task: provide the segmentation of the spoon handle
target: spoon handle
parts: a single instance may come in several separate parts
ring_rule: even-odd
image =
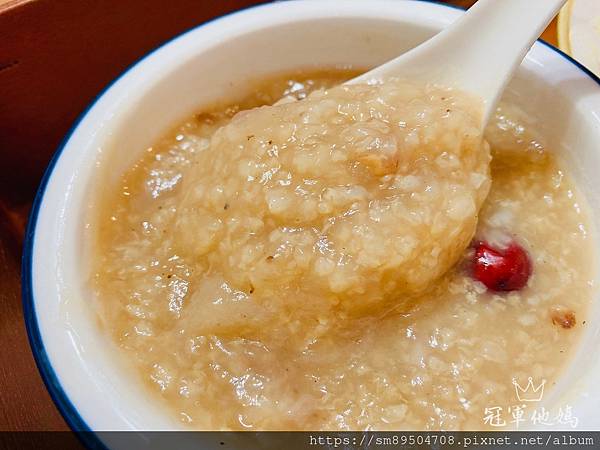
[[[484,123],[486,123],[494,109],[498,99],[509,79],[535,41],[557,13],[566,0],[479,0],[459,19],[449,27],[428,41],[403,55],[350,82],[362,82],[394,76],[416,78],[424,81],[458,88],[482,98],[484,102]]]

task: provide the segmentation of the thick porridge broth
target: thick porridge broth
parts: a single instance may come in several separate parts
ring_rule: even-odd
[[[251,223],[253,217],[235,216],[238,205],[219,192],[201,191],[202,198],[217,198],[224,222],[229,214],[249,223],[239,236],[232,227],[220,231],[208,207],[189,224],[178,219],[178,208],[197,208],[191,203],[190,173],[198,172],[198,155],[208,148],[211,136],[241,110],[272,103],[287,95],[303,98],[312,90],[333,86],[354,75],[351,71],[334,70],[281,76],[262,83],[248,97],[236,103],[201,111],[160,140],[123,176],[121,184],[101,198],[93,281],[97,295],[100,322],[134,363],[150,394],[162,399],[181,421],[199,429],[484,429],[484,408],[515,405],[514,379],[525,385],[529,377],[546,381],[549,389],[572,354],[582,328],[592,289],[593,262],[585,206],[568,176],[538,138],[521,124],[518,112],[504,105],[485,133],[492,150],[492,185],[476,226],[465,221],[466,232],[453,238],[482,240],[499,244],[514,239],[527,249],[533,263],[533,274],[524,290],[497,294],[471,277],[472,248],[441,264],[446,265],[436,278],[458,259],[458,264],[434,283],[432,289],[423,289],[419,280],[390,287],[402,293],[391,303],[372,307],[388,290],[389,282],[362,281],[350,286],[319,284],[313,270],[325,270],[325,281],[333,277],[326,260],[301,271],[303,286],[289,289],[289,264],[279,267],[280,285],[254,272],[244,273],[243,247],[223,261],[210,259],[225,240],[260,232],[260,224]],[[265,268],[291,257],[286,249],[262,247]],[[314,212],[286,210],[274,198],[275,214],[284,211],[282,221],[306,218]],[[485,196],[485,169],[482,174],[473,202],[480,203]],[[339,202],[360,201],[361,192],[345,189]],[[299,249],[308,237],[291,233],[292,248]],[[385,162],[374,161],[375,177],[385,178]],[[564,316],[577,318],[575,327],[565,326]],[[415,190],[418,182],[411,172],[408,188]],[[239,161],[230,161],[231,172],[237,170]],[[462,252],[460,245],[444,251]],[[365,301],[372,313],[364,314]],[[475,156],[473,167],[482,167]]]

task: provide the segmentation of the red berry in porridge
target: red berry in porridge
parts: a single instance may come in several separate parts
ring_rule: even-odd
[[[529,256],[523,247],[515,242],[511,242],[507,248],[503,249],[495,248],[485,242],[481,242],[476,245],[473,269],[474,276],[488,288],[494,291],[510,291],[519,290],[526,286],[532,271],[532,265]]]

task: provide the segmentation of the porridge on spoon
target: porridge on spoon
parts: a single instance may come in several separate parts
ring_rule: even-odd
[[[475,101],[456,91],[391,79],[382,85],[351,85],[316,91],[301,101],[240,112],[213,134],[207,147],[197,154],[183,180],[172,237],[174,251],[188,262],[201,263],[209,268],[217,285],[226,285],[252,298],[239,303],[240,313],[250,305],[266,316],[305,310],[317,319],[329,319],[333,313],[373,312],[384,305],[398,307],[412,295],[423,292],[455,263],[474,236],[478,212],[489,189],[489,151],[478,128],[480,107]],[[228,319],[221,326],[238,326],[228,310]],[[212,300],[205,298],[205,307],[211,309]],[[238,314],[239,322],[250,322]]]

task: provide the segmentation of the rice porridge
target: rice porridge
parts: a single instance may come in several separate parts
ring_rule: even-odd
[[[448,430],[485,428],[484,411],[489,406],[508,407],[515,402],[513,380],[525,385],[529,376],[553,384],[575,348],[593,292],[593,253],[584,204],[568,175],[533,131],[524,127],[517,110],[503,104],[481,139],[479,102],[455,90],[391,79],[380,85],[335,86],[355,73],[333,69],[326,72],[301,72],[264,81],[251,94],[237,102],[199,112],[156,142],[102,199],[95,225],[93,282],[101,324],[131,360],[148,389],[182,421],[197,429],[318,430],[408,429]],[[285,96],[301,99],[267,107]]]

